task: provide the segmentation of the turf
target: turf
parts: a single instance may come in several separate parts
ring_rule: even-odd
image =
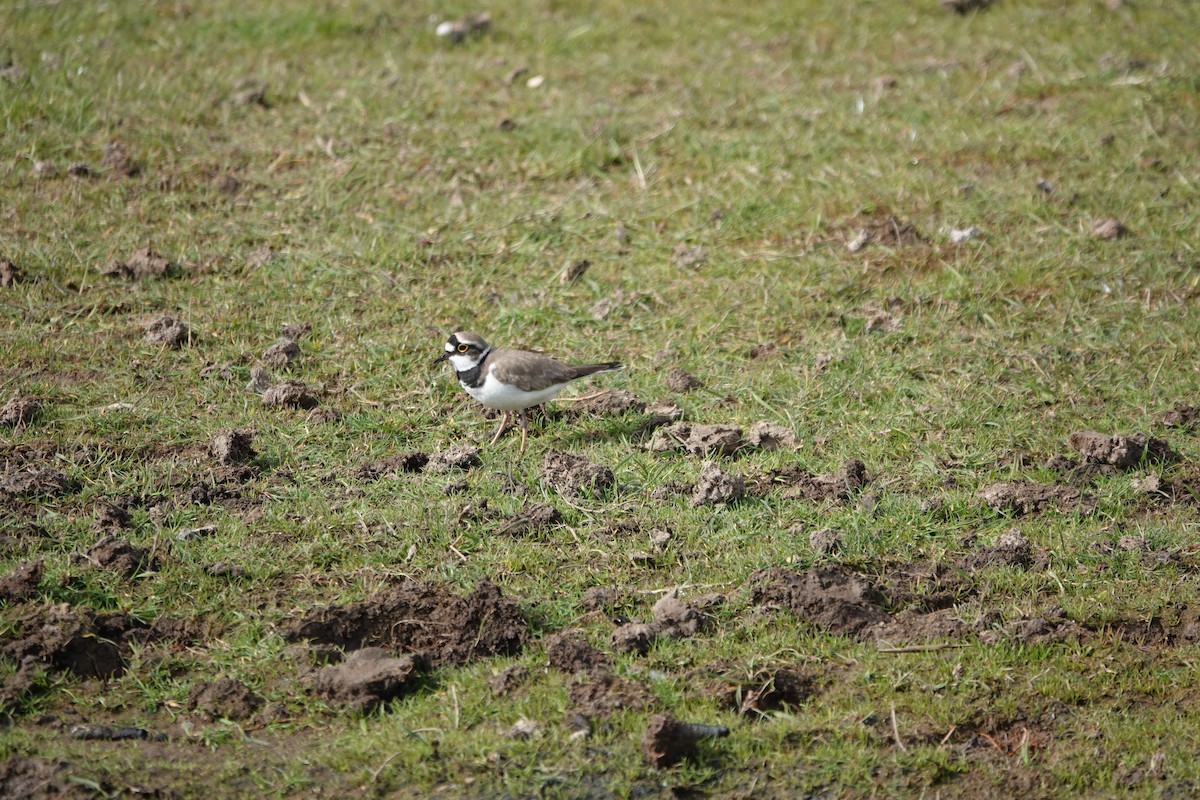
[[[41,559],[31,590],[2,583],[0,795],[41,785],[84,796],[795,797],[1186,796],[1198,790],[1197,411],[1200,216],[1198,7],[1190,2],[1003,2],[959,15],[930,0],[910,4],[519,2],[491,9],[491,27],[455,43],[434,30],[477,7],[369,0],[58,3],[17,0],[0,7],[1,255],[17,269],[0,289],[0,402],[33,397],[38,408],[0,426],[0,576]],[[797,446],[717,456],[653,449],[653,409],[601,414],[564,401],[535,421],[527,454],[510,434],[465,471],[399,461],[489,439],[494,425],[434,360],[453,330],[578,361],[622,360],[630,368],[583,383],[574,397],[612,388],[676,406],[683,422],[751,427],[763,419],[795,432]],[[493,582],[525,621],[522,641],[498,652],[435,653],[401,696],[364,712],[320,693],[315,676],[345,650],[295,634],[315,613],[407,593],[447,610],[486,581]],[[781,580],[835,571],[879,592],[882,624],[849,631],[780,600]],[[621,623],[651,621],[654,602],[676,587],[703,623],[683,637],[660,637],[645,654],[620,652],[609,639]],[[652,716],[728,727],[672,767],[648,764],[641,741]],[[1093,464],[1069,442],[1080,429],[1163,439],[1174,457]],[[612,469],[612,486],[565,490],[544,467],[549,450],[569,451]],[[256,367],[309,386],[318,408],[270,407],[247,384]],[[713,504],[690,499],[706,458],[748,485],[739,501]],[[206,712],[195,693],[220,678],[239,680],[261,704]],[[606,665],[580,672],[556,662],[551,644],[572,631],[589,638]],[[1051,488],[1049,501],[1019,508],[986,502],[980,490],[1019,480]],[[74,725],[138,726],[167,739],[104,742],[74,738]],[[229,429],[251,434],[253,457],[222,464],[209,443]],[[866,481],[823,492],[801,490],[859,459]],[[284,326],[303,323],[296,360],[266,364]],[[120,669],[91,678],[69,653],[99,658],[106,638]],[[171,262],[162,275],[121,273],[143,247]],[[189,329],[175,342],[148,341],[146,324],[167,315]],[[559,522],[520,531],[513,526],[532,505],[555,507]],[[496,693],[488,680],[513,663],[529,671],[512,692]],[[672,391],[673,369],[694,374],[700,388]],[[91,548],[128,542],[124,563]],[[827,553],[809,538],[829,528],[836,545]]]

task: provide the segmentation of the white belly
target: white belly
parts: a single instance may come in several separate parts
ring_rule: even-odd
[[[469,387],[464,384],[463,388],[473,397],[485,406],[504,411],[516,411],[546,402],[557,396],[567,383],[556,384],[535,392],[524,392],[515,387],[498,382],[489,370],[485,380],[480,387]]]

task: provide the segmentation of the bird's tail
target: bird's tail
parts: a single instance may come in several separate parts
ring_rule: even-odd
[[[626,366],[619,362],[605,362],[596,364],[584,365],[572,365],[573,374],[572,380],[607,371],[623,370]]]

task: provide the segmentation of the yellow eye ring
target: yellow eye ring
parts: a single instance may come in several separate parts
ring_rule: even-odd
[[[461,353],[465,353],[469,350],[469,346],[466,344],[462,344],[460,343],[457,347],[457,351]]]

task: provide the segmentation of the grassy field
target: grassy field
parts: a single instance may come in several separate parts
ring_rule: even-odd
[[[959,15],[933,0],[912,3],[520,1],[490,8],[491,25],[456,42],[435,29],[481,8],[423,2],[256,0],[8,1],[0,14],[0,460],[0,797],[197,797],[332,796],[482,798],[1185,797],[1200,792],[1200,397],[1200,50],[1200,4],[1165,0],[1005,0]],[[514,433],[487,447],[494,424],[434,359],[453,330],[578,361],[624,360],[629,369],[583,381],[535,421],[526,454]],[[727,736],[694,742],[662,733],[663,718],[727,728]],[[741,446],[714,450],[682,424],[738,426]],[[785,441],[772,449],[751,432],[764,421]]]

